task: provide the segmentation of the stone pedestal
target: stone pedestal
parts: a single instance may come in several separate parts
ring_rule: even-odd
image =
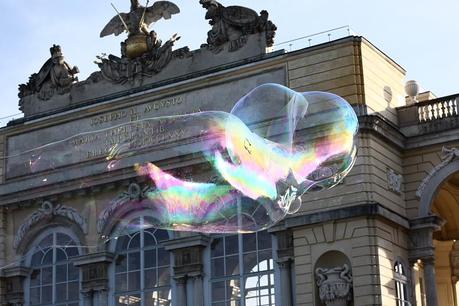
[[[175,306],[204,306],[203,277],[203,250],[208,244],[210,240],[208,236],[200,235],[194,236],[187,236],[165,242],[164,246],[166,250],[171,251],[174,255],[174,278],[176,285],[176,294],[175,299],[176,301]],[[191,288],[193,288],[191,292],[187,292],[187,288]],[[187,300],[193,304],[191,305],[187,305]]]
[[[24,305],[24,281],[26,277],[31,273],[30,268],[19,266],[20,267],[15,267],[3,269],[0,276],[2,291],[4,293],[1,299],[2,305]]]
[[[82,274],[81,292],[83,296],[83,306],[106,306],[109,304],[108,297],[108,291],[109,287],[108,280],[109,279],[108,272],[108,267],[113,260],[114,256],[112,253],[104,252],[94,253],[77,257],[73,259],[73,262],[76,267],[80,267]]]

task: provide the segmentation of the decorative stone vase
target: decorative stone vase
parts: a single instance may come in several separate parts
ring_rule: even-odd
[[[420,88],[418,83],[414,80],[410,80],[406,82],[405,86],[405,90],[406,94],[410,97],[411,102],[415,102],[416,100],[416,96],[418,95]]]
[[[317,280],[317,284],[319,291],[320,300],[327,306],[347,306],[352,299],[352,276],[349,268],[347,264],[345,264],[341,267],[336,267],[331,269],[317,268],[315,272]]]

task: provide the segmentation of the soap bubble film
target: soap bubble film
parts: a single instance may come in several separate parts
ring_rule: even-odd
[[[325,92],[296,92],[278,84],[264,84],[254,89],[239,100],[230,112],[206,111],[190,114],[137,120],[88,133],[83,133],[7,157],[7,170],[14,170],[16,176],[28,176],[38,188],[54,182],[77,181],[81,187],[95,185],[94,181],[87,181],[89,176],[111,177],[128,179],[133,183],[129,186],[119,186],[118,193],[129,191],[106,205],[106,209],[97,213],[97,232],[107,238],[122,234],[109,226],[107,220],[113,217],[113,202],[125,212],[143,212],[151,217],[146,226],[168,230],[210,233],[238,233],[260,231],[272,226],[309,203],[301,201],[306,193],[331,188],[339,183],[351,169],[355,161],[358,120],[351,106],[341,97]],[[117,216],[121,222],[124,214]],[[80,164],[84,159],[87,165]]]

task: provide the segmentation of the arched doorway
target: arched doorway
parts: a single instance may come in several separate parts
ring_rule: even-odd
[[[459,149],[449,149],[443,148],[443,162],[435,167],[422,183],[419,188],[417,194],[420,199],[419,218],[411,220],[411,230],[410,261],[413,266],[414,284],[414,295],[418,305],[437,306],[459,306],[459,285],[458,281],[459,277]]]

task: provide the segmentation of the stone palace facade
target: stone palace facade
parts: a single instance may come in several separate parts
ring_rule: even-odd
[[[32,75],[28,83],[20,85],[20,107],[25,117],[14,120],[0,130],[0,151],[4,158],[0,168],[0,305],[53,305],[224,306],[389,305],[448,306],[459,305],[457,282],[459,278],[459,163],[459,95],[437,98],[430,93],[418,93],[415,82],[405,83],[405,70],[364,37],[351,36],[290,52],[281,51],[267,52],[274,36],[275,26],[264,11],[258,14],[247,8],[222,6],[219,2],[202,0],[202,4],[213,25],[206,43],[199,50],[173,49],[174,38],[163,44],[156,40],[156,33],[136,34],[145,43],[145,50],[131,49],[131,35],[122,47],[122,56],[99,57],[99,70],[83,81],[77,81],[78,69],[67,63],[59,46],[52,46],[50,58],[39,72]],[[123,204],[144,197],[147,184],[131,169],[119,169],[109,173],[103,170],[110,147],[124,131],[114,128],[122,123],[156,117],[212,110],[229,111],[237,100],[256,86],[265,83],[278,83],[298,91],[327,91],[343,97],[355,108],[360,124],[357,161],[350,174],[336,188],[306,195],[300,210],[268,230],[255,233],[227,235],[210,235],[168,231],[144,226],[153,215],[148,209]],[[59,145],[42,156],[34,155],[33,149],[79,134],[106,129],[106,138],[100,141],[85,133],[75,140],[73,146],[92,144],[89,149],[74,155],[69,163],[59,164]],[[166,169],[184,177],[200,174],[200,166],[194,161],[174,154],[174,145],[169,145],[152,157]],[[187,127],[167,127],[151,132],[151,145],[179,142],[186,138]],[[38,159],[49,159],[46,167],[35,172],[32,165]]]

